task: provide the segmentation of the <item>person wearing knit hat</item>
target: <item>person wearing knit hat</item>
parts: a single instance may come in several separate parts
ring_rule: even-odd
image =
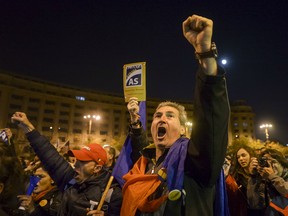
[[[86,215],[89,209],[92,210],[97,208],[110,177],[110,172],[103,167],[107,160],[107,154],[103,147],[99,144],[93,143],[84,146],[79,150],[69,150],[68,155],[77,158],[73,168],[50,142],[47,138],[39,133],[28,119],[25,113],[21,112],[15,112],[11,118],[12,123],[17,123],[18,127],[22,129],[35,152],[45,168],[58,187],[63,193],[60,209],[57,215],[60,216],[71,216]],[[106,197],[105,201],[101,208],[98,212],[102,215],[106,215],[113,216],[120,215],[120,210],[122,202],[122,191],[120,186],[115,184],[109,188],[109,197]]]

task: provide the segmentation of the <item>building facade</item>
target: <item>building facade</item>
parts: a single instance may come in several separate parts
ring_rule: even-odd
[[[62,145],[69,140],[70,146],[75,147],[94,142],[102,144],[119,145],[123,144],[128,132],[129,122],[130,118],[123,95],[112,94],[77,88],[48,82],[5,72],[0,72],[0,100],[1,104],[0,111],[0,128],[10,127],[14,135],[14,139],[17,146],[16,151],[21,153],[28,144],[27,140],[25,136],[10,119],[14,112],[18,111],[25,112],[29,119],[39,132],[51,140],[51,143],[58,147]],[[244,100],[231,103],[231,120],[229,136],[233,139],[235,138],[244,137],[255,139],[254,120],[254,114],[251,107],[246,104]],[[147,133],[151,140],[150,128],[154,111],[157,106],[164,99],[147,99],[146,105],[147,111]],[[191,135],[192,125],[193,106],[192,101],[175,101],[185,106],[187,112],[188,120],[186,127],[187,136]],[[83,117],[88,115],[92,116],[95,115],[100,117],[100,119],[88,118]]]
[[[255,134],[255,115],[253,111],[251,106],[249,106],[245,100],[239,100],[231,102],[231,111],[230,126],[230,130],[232,138],[232,139],[245,137],[246,138],[255,140],[256,139]]]
[[[108,143],[114,145],[124,142],[128,132],[129,120],[130,118],[123,95],[105,93],[84,89],[76,88],[48,82],[10,73],[0,72],[0,99],[1,103],[0,112],[0,128],[10,127],[14,135],[14,140],[17,145],[16,151],[21,152],[28,143],[26,138],[22,131],[18,129],[16,125],[11,123],[11,117],[15,111],[25,112],[32,123],[39,132],[51,140],[51,143],[58,147],[68,141],[72,147],[80,147],[81,145],[93,142],[104,144]],[[150,128],[153,114],[160,100],[153,99],[147,101],[147,128]],[[181,102],[186,108],[190,120],[192,115],[192,102]],[[101,119],[87,118],[83,117],[88,115],[92,116],[95,115]],[[191,127],[187,127],[187,131],[191,131]],[[151,137],[149,129],[148,132],[149,137]]]

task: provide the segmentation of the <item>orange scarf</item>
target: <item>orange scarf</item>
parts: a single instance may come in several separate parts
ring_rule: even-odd
[[[122,190],[123,194],[123,200],[121,210],[121,215],[126,216],[134,216],[138,208],[142,212],[155,212],[167,198],[167,194],[157,199],[148,201],[148,197],[153,194],[161,183],[159,179],[157,174],[145,174],[146,167],[147,163],[147,159],[142,156],[138,160],[133,167],[127,174],[122,177],[126,182]]]
[[[39,202],[40,199],[50,191],[56,187],[57,186],[52,186],[54,187],[49,188],[51,189],[45,190],[37,194],[33,193],[32,196],[32,200],[35,202]]]

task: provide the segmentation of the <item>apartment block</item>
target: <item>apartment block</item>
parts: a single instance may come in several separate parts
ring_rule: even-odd
[[[17,151],[20,152],[29,145],[25,136],[10,119],[13,113],[17,111],[25,112],[32,123],[40,133],[47,137],[51,143],[57,146],[62,145],[69,140],[70,146],[74,147],[79,147],[85,144],[94,142],[102,144],[121,145],[124,141],[128,133],[130,117],[124,99],[123,94],[114,94],[101,92],[58,84],[1,71],[0,74],[0,128],[8,127],[12,130],[17,147]],[[255,140],[254,119],[254,114],[251,107],[247,105],[244,100],[231,102],[231,118],[229,134],[230,138],[248,137]],[[153,114],[159,102],[170,99],[148,99],[146,103],[147,115],[146,127],[148,136],[152,142],[150,130]],[[174,101],[185,106],[187,112],[188,120],[186,127],[187,137],[191,134],[193,126],[193,106],[192,101]]]

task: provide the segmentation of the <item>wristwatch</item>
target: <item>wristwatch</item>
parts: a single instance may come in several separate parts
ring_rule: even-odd
[[[131,126],[141,126],[141,121],[138,119],[137,121],[133,122],[130,123]]]
[[[200,53],[195,52],[195,58],[199,60],[206,58],[216,58],[218,57],[218,53],[216,45],[213,41],[211,44],[211,46],[210,50],[206,52]]]

